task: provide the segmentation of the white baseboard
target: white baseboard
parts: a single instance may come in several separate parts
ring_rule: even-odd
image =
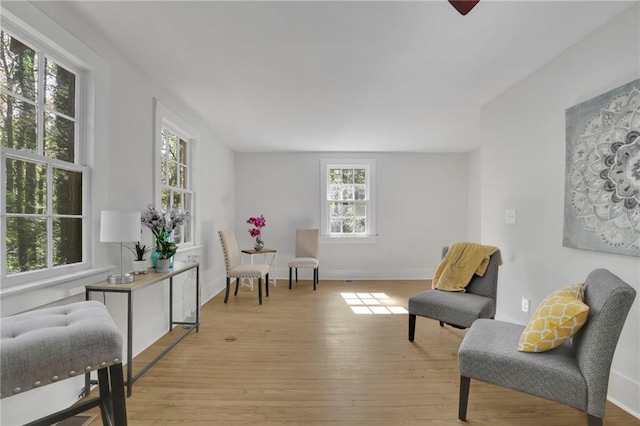
[[[352,269],[347,270],[327,269],[323,269],[322,263],[319,268],[320,280],[335,280],[420,280],[431,279],[435,272],[435,268],[417,268],[387,269],[383,270],[371,269],[356,270]],[[278,268],[276,272],[278,280],[284,279],[288,280],[289,272],[288,268]],[[311,279],[312,275],[311,270],[302,268],[298,270],[300,279]]]
[[[608,394],[608,400],[612,403],[633,416],[640,419],[640,383],[634,381],[612,370],[610,374]]]

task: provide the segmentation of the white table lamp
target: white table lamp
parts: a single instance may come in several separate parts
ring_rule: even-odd
[[[139,212],[101,211],[100,242],[114,242],[120,244],[120,274],[115,274],[108,277],[108,282],[116,284],[130,283],[134,281],[134,275],[130,273],[124,274],[123,269],[122,249],[124,242],[132,242],[140,240],[141,230],[141,216]]]

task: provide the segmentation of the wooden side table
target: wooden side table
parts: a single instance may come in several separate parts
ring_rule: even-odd
[[[276,260],[277,250],[275,249],[265,249],[260,250],[250,249],[241,250],[241,253],[249,255],[251,264],[254,264],[253,257],[256,255],[263,255],[264,263],[270,265],[270,274],[272,278],[270,280],[275,288],[277,285],[276,271],[277,267],[277,258]],[[249,286],[253,292],[253,280],[249,279],[250,284],[245,284],[243,279],[241,286]],[[270,254],[271,258],[267,259]]]

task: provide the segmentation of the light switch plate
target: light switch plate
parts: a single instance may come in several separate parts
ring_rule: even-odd
[[[513,225],[517,224],[517,210],[515,209],[508,209],[505,216],[506,220],[506,224]]]

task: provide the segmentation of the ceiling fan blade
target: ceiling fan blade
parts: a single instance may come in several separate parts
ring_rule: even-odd
[[[467,14],[475,7],[479,0],[449,0],[450,4],[463,16]]]

